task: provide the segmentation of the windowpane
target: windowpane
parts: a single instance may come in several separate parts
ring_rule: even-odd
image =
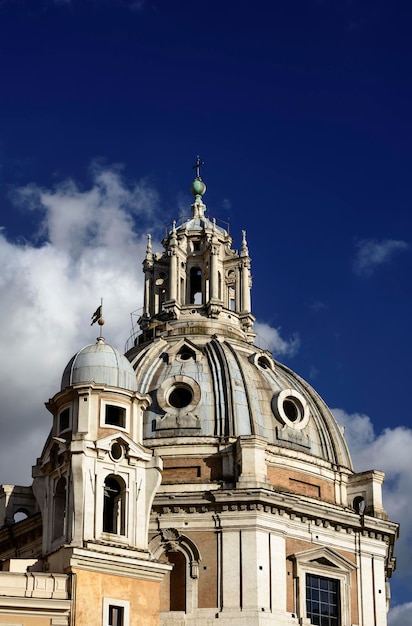
[[[339,590],[339,581],[334,579],[306,574],[306,606],[307,616],[311,621],[311,623],[317,626],[341,626],[339,608],[340,603]]]
[[[124,624],[124,607],[113,605],[109,605],[109,626],[123,626]]]

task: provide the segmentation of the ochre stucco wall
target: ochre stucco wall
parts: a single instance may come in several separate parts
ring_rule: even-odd
[[[79,626],[101,626],[103,614],[103,598],[125,600],[130,602],[130,626],[159,626],[159,583],[154,581],[148,581],[127,577],[73,569],[76,578],[75,585],[75,623]]]

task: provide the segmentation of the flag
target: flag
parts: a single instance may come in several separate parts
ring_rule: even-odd
[[[92,325],[98,321],[101,318],[102,314],[102,306],[100,305],[96,310],[92,316],[91,319],[91,325]]]

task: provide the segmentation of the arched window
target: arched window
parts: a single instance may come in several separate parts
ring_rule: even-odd
[[[195,267],[190,270],[190,304],[202,304],[202,273],[200,268]]]
[[[186,611],[186,558],[181,552],[177,551],[167,552],[168,562],[173,565],[173,569],[170,575],[169,584],[170,611]]]
[[[19,508],[18,510],[14,512],[13,517],[14,522],[16,523],[25,519],[28,518],[29,515],[26,509]]]
[[[183,306],[186,302],[185,291],[185,287],[184,278],[182,277],[180,277],[180,292],[179,296],[180,302]]]
[[[64,536],[65,526],[66,504],[66,481],[65,477],[60,477],[56,484],[53,503],[53,538],[54,540]]]
[[[103,532],[121,535],[125,535],[125,521],[126,517],[125,510],[125,483],[121,477],[113,475],[109,475],[104,482],[104,494],[103,517]]]
[[[229,287],[228,290],[228,306],[231,311],[235,311],[236,307],[235,294],[235,290],[233,287]]]
[[[163,578],[160,591],[161,599],[161,612],[177,611],[191,613],[198,608],[198,585],[199,565],[201,557],[196,545],[188,537],[181,535],[177,529],[165,529],[151,540],[149,548],[155,558],[164,559],[173,566],[172,571]]]

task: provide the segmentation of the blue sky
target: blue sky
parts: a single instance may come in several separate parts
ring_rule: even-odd
[[[277,356],[315,386],[344,425],[357,469],[386,470],[385,502],[392,518],[402,524],[397,573],[393,577],[391,626],[412,621],[411,523],[407,499],[411,490],[410,359],[412,304],[411,288],[412,50],[411,36],[412,7],[409,2],[376,0],[201,1],[139,0],[0,0],[0,253],[1,341],[3,355],[0,421],[0,482],[30,482],[30,471],[51,423],[42,403],[57,391],[61,372],[74,351],[95,339],[88,320],[103,295],[105,299],[106,339],[122,350],[130,331],[130,312],[141,307],[141,263],[147,231],[159,242],[166,223],[189,210],[193,162],[199,153],[204,161],[203,176],[208,188],[205,200],[211,215],[228,222],[237,248],[245,228],[253,265],[253,310],[260,330]]]

